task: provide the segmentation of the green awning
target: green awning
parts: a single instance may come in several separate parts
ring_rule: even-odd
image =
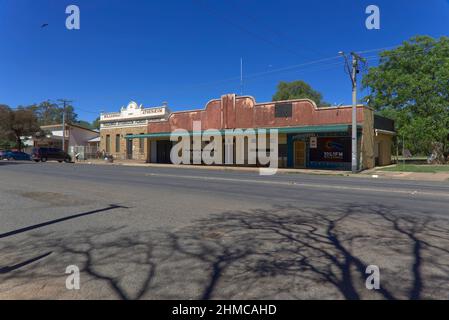
[[[324,125],[322,126],[312,126],[290,127],[264,128],[255,129],[257,134],[261,129],[269,130],[270,129],[277,129],[279,133],[315,133],[338,132],[348,132],[350,128],[350,125]],[[163,132],[159,133],[153,133],[143,134],[129,135],[125,136],[126,139],[147,138],[151,138],[170,137],[171,132]],[[234,129],[225,129],[223,130],[207,130],[208,133],[225,135],[227,131],[230,132]],[[178,134],[178,136],[189,135],[199,135],[204,134],[205,131],[196,131],[192,132],[187,132]],[[361,125],[358,125],[358,128],[361,128]],[[247,129],[241,129],[244,131]]]

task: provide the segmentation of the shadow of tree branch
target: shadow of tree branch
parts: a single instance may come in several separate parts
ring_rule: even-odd
[[[449,242],[449,222],[448,218],[431,216],[427,213],[411,214],[391,206],[353,204],[341,205],[336,208],[314,207],[300,207],[294,204],[282,204],[270,208],[225,212],[209,216],[176,230],[154,230],[127,232],[125,228],[94,228],[68,236],[51,233],[36,233],[19,242],[11,240],[0,248],[9,259],[14,253],[28,254],[40,249],[55,252],[50,257],[19,269],[0,275],[5,283],[16,281],[19,287],[30,281],[46,281],[62,271],[66,265],[76,263],[92,283],[93,290],[104,284],[110,292],[107,296],[122,299],[174,298],[219,299],[251,298],[258,299],[286,298],[400,299],[445,298],[448,289],[449,253],[447,249]],[[381,272],[381,286],[379,290],[368,290],[365,286],[367,265],[379,265]]]

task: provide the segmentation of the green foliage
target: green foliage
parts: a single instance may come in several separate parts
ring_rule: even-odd
[[[62,123],[63,109],[58,104],[48,101],[44,101],[44,102],[37,104],[32,105],[28,107],[34,112],[37,118],[40,125],[47,125],[60,124]],[[66,123],[78,123],[78,115],[74,111],[73,106],[67,104],[66,109]]]
[[[100,117],[98,117],[92,122],[91,127],[92,129],[96,129],[99,130],[100,128]]]
[[[368,105],[376,110],[381,114],[395,120],[399,138],[405,137],[405,146],[414,154],[430,154],[432,142],[442,142],[446,151],[449,146],[448,142],[449,128],[449,37],[443,37],[436,39],[426,36],[417,36],[405,42],[399,47],[393,50],[381,52],[379,66],[370,68],[362,83],[365,88],[371,88],[371,94],[364,98]]]
[[[39,126],[57,124],[62,124],[62,108],[58,105],[49,101],[45,101],[38,104],[34,104],[26,107],[20,106],[14,111],[8,106],[0,104],[0,148],[4,149],[15,148],[21,149],[21,143],[20,136],[46,135]],[[80,120],[74,110],[73,106],[67,104],[66,109],[66,122],[75,124],[90,129],[95,129],[96,124],[94,120],[92,124],[86,121]],[[99,118],[95,121],[99,122]]]
[[[17,149],[21,150],[22,146],[21,137],[26,136],[32,136],[41,131],[37,118],[32,109],[20,107],[14,110],[4,105],[0,107],[0,137],[4,146],[8,145],[10,148],[13,144]]]
[[[0,150],[6,150],[15,149],[16,147],[16,143],[10,140],[6,139],[4,139],[0,138]]]
[[[415,172],[436,173],[441,172],[445,173],[449,172],[449,165],[425,165],[403,164],[397,164],[397,165],[381,168],[380,171],[390,171],[411,172]]]
[[[277,101],[295,99],[310,99],[314,101],[317,106],[328,106],[329,104],[323,101],[323,98],[321,93],[313,89],[310,85],[305,82],[301,80],[290,82],[285,82],[281,81],[277,87],[277,91],[273,97],[273,101]]]
[[[93,129],[91,123],[88,122],[83,120],[80,120],[76,122],[76,124],[82,127],[87,129],[91,129],[91,130]]]
[[[1,104],[0,105],[0,137],[5,134],[4,129],[5,131],[5,127],[9,120],[10,116],[10,110],[9,106]]]

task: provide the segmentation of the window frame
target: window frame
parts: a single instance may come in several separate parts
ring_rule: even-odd
[[[277,118],[291,118],[293,114],[293,104],[291,103],[277,103],[276,105],[275,103],[274,117]]]
[[[121,149],[120,146],[120,134],[116,134],[115,137],[115,149],[116,153],[122,152],[119,150]]]

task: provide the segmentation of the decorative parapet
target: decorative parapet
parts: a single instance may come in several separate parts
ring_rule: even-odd
[[[116,118],[121,116],[121,113],[119,112],[111,112],[109,113],[101,113],[101,115],[100,119],[105,119]]]
[[[133,121],[141,120],[160,119],[165,119],[169,117],[170,112],[167,106],[161,106],[157,107],[145,108],[141,105],[137,105],[137,103],[132,101],[125,108],[125,106],[120,109],[120,112],[115,112],[101,113],[100,118],[100,122],[106,126],[113,126],[113,123],[124,122],[130,123]]]

